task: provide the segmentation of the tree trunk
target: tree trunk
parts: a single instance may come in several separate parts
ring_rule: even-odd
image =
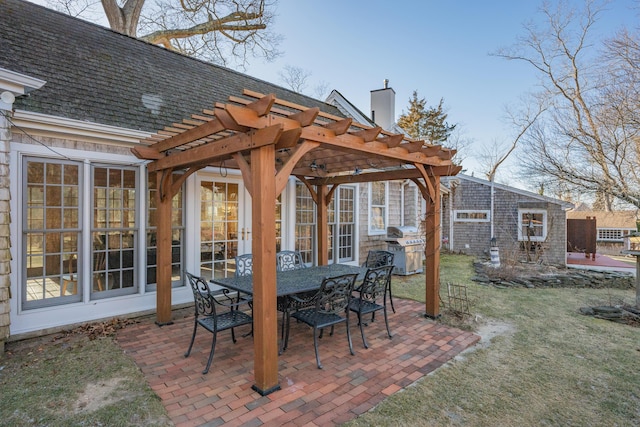
[[[101,0],[102,5],[112,30],[119,32],[132,37],[136,37],[138,24],[142,8],[146,0],[127,0],[122,7],[118,6],[117,0]]]

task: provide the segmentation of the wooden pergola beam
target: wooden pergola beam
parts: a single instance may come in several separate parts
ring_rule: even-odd
[[[362,173],[358,175],[342,175],[333,177],[321,178],[317,178],[308,180],[311,185],[334,185],[352,183],[361,183],[381,181],[399,180],[424,177],[418,169],[410,168],[412,169],[398,169],[389,171],[371,172]],[[428,175],[433,176],[453,176],[460,172],[462,166],[434,166],[426,168]]]
[[[213,162],[220,158],[227,157],[234,153],[249,150],[256,147],[272,144],[278,139],[282,132],[282,127],[279,123],[271,126],[260,129],[250,131],[246,133],[238,133],[223,139],[176,153],[159,159],[148,165],[149,171],[156,171],[169,168],[181,168],[207,161]]]
[[[371,142],[375,140],[378,136],[382,130],[382,128],[380,127],[376,127],[374,128],[357,131],[350,134],[357,136],[361,138],[366,142]]]
[[[349,129],[352,124],[352,120],[353,119],[349,118],[341,120],[337,121],[328,123],[324,125],[324,129],[325,128],[332,131],[336,135],[341,135],[346,133]]]

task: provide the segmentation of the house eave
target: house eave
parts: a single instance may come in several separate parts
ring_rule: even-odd
[[[574,204],[572,203],[542,195],[536,193],[510,186],[493,182],[483,179],[462,174],[458,174],[453,178],[442,178],[445,179],[463,179],[480,184],[487,185],[493,185],[495,189],[499,189],[542,201],[556,204],[561,206],[562,209],[566,211],[573,208]]]
[[[46,82],[46,81],[15,72],[0,67],[0,92],[5,91],[9,91],[17,95],[23,95],[33,90],[41,88]]]
[[[20,110],[15,110],[12,120],[16,128],[12,131],[25,132],[32,136],[39,136],[60,138],[93,142],[100,143],[110,143],[129,147],[137,145],[140,140],[149,137],[151,134],[147,132],[90,122],[77,120]]]

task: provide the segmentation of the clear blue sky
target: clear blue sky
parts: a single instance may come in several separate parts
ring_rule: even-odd
[[[464,157],[463,167],[481,177],[481,168],[474,158],[482,145],[497,141],[510,141],[514,132],[505,119],[505,106],[516,104],[522,95],[536,89],[537,77],[531,68],[520,62],[509,61],[489,55],[500,48],[513,45],[518,37],[524,35],[523,23],[529,21],[542,22],[538,10],[542,0],[395,0],[278,0],[277,15],[273,30],[285,38],[279,48],[284,54],[277,60],[268,64],[254,58],[246,72],[251,75],[284,86],[279,74],[286,65],[298,67],[311,73],[307,93],[313,95],[313,88],[320,82],[328,83],[328,90],[336,89],[366,114],[370,109],[370,91],[382,88],[384,79],[388,79],[396,94],[396,116],[406,110],[414,90],[433,107],[444,97],[449,123],[458,124],[463,136],[473,142]],[[635,29],[638,25],[639,0],[613,0],[596,27],[604,34],[612,35],[622,24]],[[509,179],[510,164],[506,164],[497,181]],[[582,5],[584,0],[569,0],[572,5]],[[47,0],[30,0],[44,5]]]
[[[267,64],[255,63],[247,70],[248,74],[282,85],[278,72],[286,65],[297,66],[312,73],[308,93],[318,81],[328,82],[329,90],[336,89],[366,114],[370,109],[370,90],[381,89],[385,78],[396,93],[396,115],[406,110],[414,90],[431,105],[436,105],[442,97],[449,112],[448,122],[461,124],[464,136],[474,141],[471,152],[494,140],[510,140],[513,132],[506,124],[504,106],[517,103],[522,94],[535,90],[537,76],[523,63],[505,60],[488,54],[500,48],[513,45],[517,37],[524,35],[523,23],[530,20],[540,21],[539,0],[440,1],[325,0],[321,1],[299,0],[279,0],[275,31],[286,37],[279,49],[285,54],[275,62]],[[610,5],[597,28],[610,35],[622,24],[636,28],[638,19],[637,0],[617,0]],[[463,166],[480,177],[480,169],[469,152]]]

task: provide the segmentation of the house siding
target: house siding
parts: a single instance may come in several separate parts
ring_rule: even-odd
[[[11,199],[10,194],[10,178],[9,157],[11,132],[8,121],[4,115],[0,115],[0,354],[4,353],[5,341],[9,338],[10,330],[10,302],[11,246],[10,221],[11,223],[10,206]]]
[[[530,253],[530,259],[554,265],[566,265],[566,212],[562,205],[534,196],[528,196],[518,191],[510,191],[502,186],[495,186],[493,190],[493,236],[491,232],[491,222],[464,222],[454,221],[453,210],[474,210],[491,211],[491,183],[461,179],[459,184],[451,186],[449,195],[444,198],[443,221],[443,247],[452,251],[486,258],[490,257],[491,240],[494,236],[500,252],[501,262],[527,258],[523,243],[518,241],[518,210],[523,208],[542,209],[547,212],[547,239],[540,243],[537,253]]]
[[[364,184],[360,186],[360,192],[359,229],[360,241],[359,248],[359,259],[362,263],[367,257],[369,250],[387,250],[386,233],[370,235],[369,232],[369,184]],[[387,226],[396,226],[401,224],[401,213],[400,209],[401,203],[401,183],[398,181],[391,181],[388,185],[387,193],[388,199],[387,207],[388,211],[388,221]]]

